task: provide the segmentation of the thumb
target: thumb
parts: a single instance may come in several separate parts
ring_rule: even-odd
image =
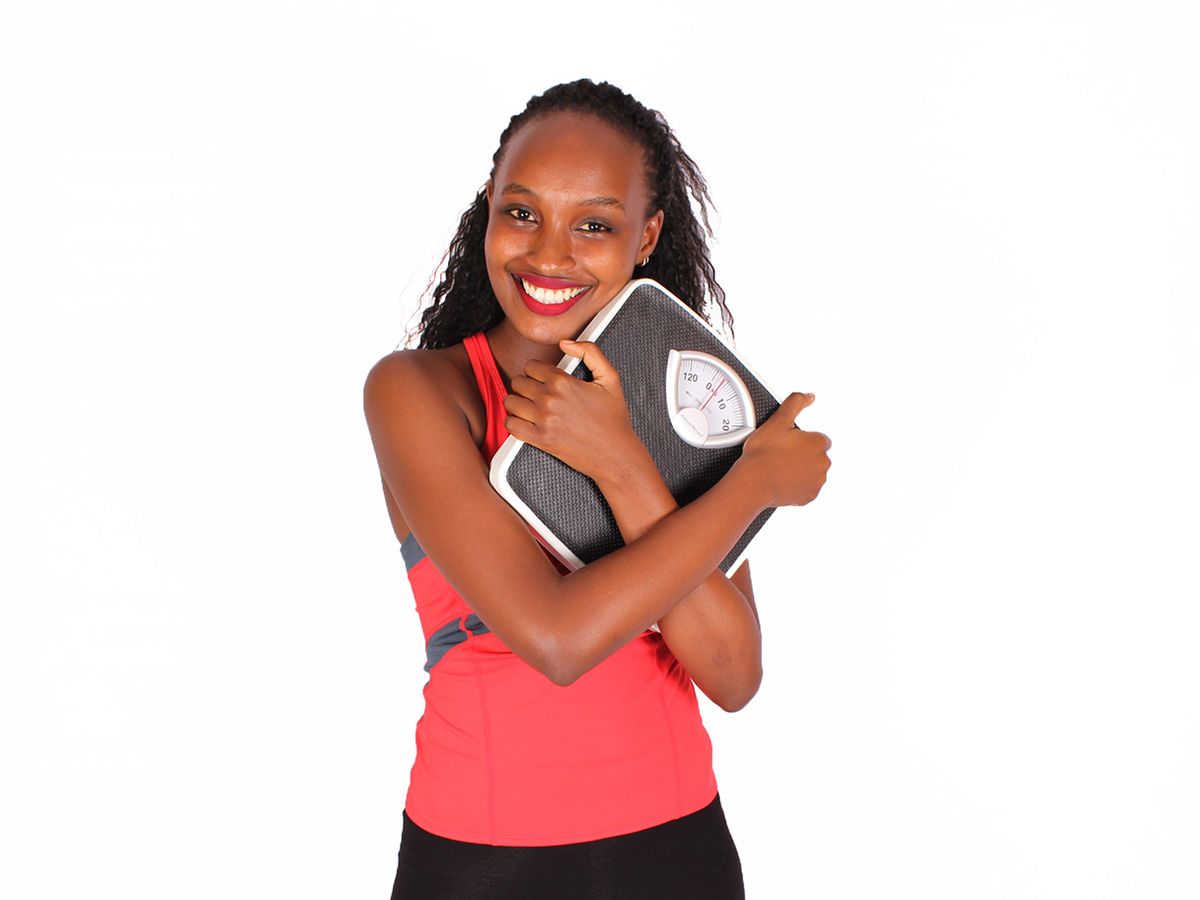
[[[603,385],[615,382],[619,384],[619,375],[608,359],[594,342],[582,341],[562,340],[559,347],[568,355],[580,358],[593,375],[593,381]]]
[[[799,426],[795,420],[802,410],[815,401],[815,394],[809,393],[793,392],[785,399],[771,419],[778,419],[781,427]]]

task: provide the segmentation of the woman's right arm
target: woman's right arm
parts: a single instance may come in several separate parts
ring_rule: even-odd
[[[557,684],[569,684],[657,621],[710,574],[763,508],[809,502],[820,488],[812,473],[799,471],[813,456],[814,438],[825,444],[824,436],[792,427],[792,420],[804,402],[803,395],[793,394],[745,445],[742,457],[716,485],[691,504],[666,516],[636,541],[568,575],[560,577],[518,514],[494,491],[488,479],[488,467],[472,439],[464,415],[428,365],[412,353],[398,352],[385,357],[370,371],[364,390],[364,408],[383,479],[416,539],[447,580],[506,646]]]

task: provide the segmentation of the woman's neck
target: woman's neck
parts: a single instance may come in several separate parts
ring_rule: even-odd
[[[511,324],[508,319],[504,320],[485,333],[507,391],[511,391],[511,375],[523,374],[525,364],[532,359],[539,359],[556,366],[564,354],[558,345],[548,345],[537,343],[521,335]]]

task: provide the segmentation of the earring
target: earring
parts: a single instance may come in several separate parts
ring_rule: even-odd
[[[650,255],[647,255],[641,262],[639,265],[643,267],[648,264],[649,258],[650,260]]]

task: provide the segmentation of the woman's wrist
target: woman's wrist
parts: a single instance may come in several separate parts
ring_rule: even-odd
[[[761,466],[757,466],[747,460],[745,456],[740,456],[721,480],[722,485],[727,483],[731,486],[736,486],[736,492],[752,502],[759,512],[775,505],[773,501],[773,494],[769,484],[761,475]]]
[[[614,515],[625,543],[635,540],[662,518],[676,509],[677,505],[647,449],[635,435],[634,440],[621,455],[619,461],[594,480]]]
[[[636,436],[634,440],[620,456],[618,461],[597,475],[591,476],[611,507],[616,508],[618,498],[635,497],[640,501],[639,505],[660,507],[654,520],[678,508],[649,452]],[[740,457],[720,480],[724,489],[732,489],[742,499],[748,500],[760,511],[773,506],[771,488],[757,466]]]

